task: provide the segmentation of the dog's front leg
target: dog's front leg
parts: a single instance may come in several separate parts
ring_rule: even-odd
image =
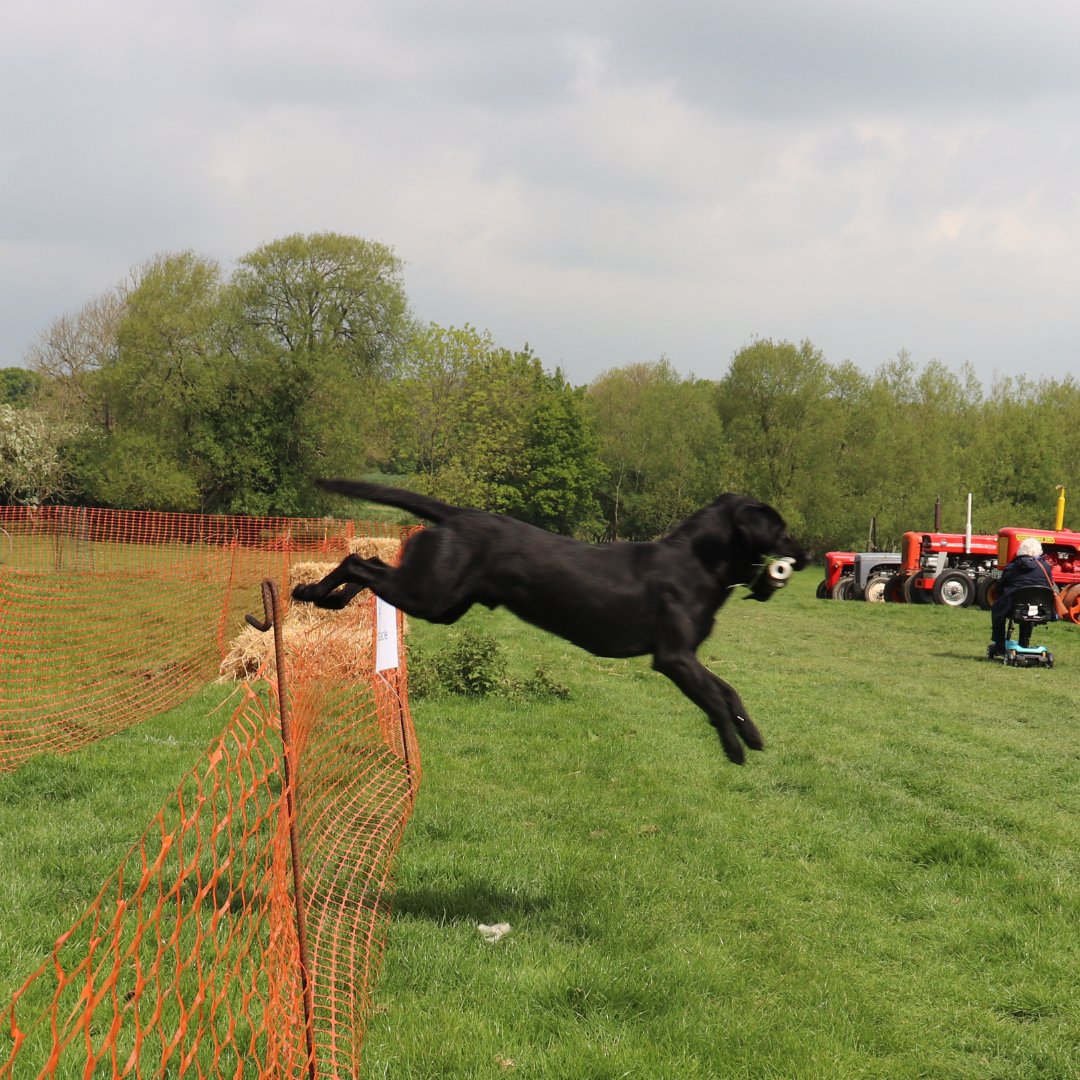
[[[754,750],[763,750],[764,742],[760,732],[749,716],[738,694],[730,685],[707,669],[691,651],[658,651],[654,656],[653,667],[676,684],[690,700],[703,710],[718,733],[726,755],[733,763],[742,764],[746,758],[742,743]]]
[[[387,569],[387,564],[377,557],[365,560],[351,554],[332,571],[317,583],[296,586],[291,594],[295,600],[311,603],[323,609],[340,610],[365,588],[369,587],[370,577],[369,568],[375,566]]]

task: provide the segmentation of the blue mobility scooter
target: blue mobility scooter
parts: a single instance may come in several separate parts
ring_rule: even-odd
[[[1016,590],[1012,597],[1006,627],[1005,655],[1002,659],[1006,666],[1032,666],[1052,668],[1054,663],[1053,654],[1043,646],[1031,646],[1030,642],[1033,628],[1047,623],[1056,618],[1053,590],[1044,586],[1028,586]],[[994,647],[992,643],[988,649],[988,659],[995,658]]]

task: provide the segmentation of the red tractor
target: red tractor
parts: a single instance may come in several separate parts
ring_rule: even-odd
[[[993,572],[998,551],[997,536],[911,531],[903,535],[901,568],[899,574],[889,582],[886,591],[886,599],[896,602],[935,603],[952,607],[966,607],[975,602],[985,609],[989,608],[986,595],[995,580]]]
[[[854,578],[855,552],[831,551],[825,554],[825,578],[817,585],[816,596],[820,599],[848,599],[850,595],[838,595],[849,591]]]
[[[833,552],[825,553],[826,576],[817,588],[817,597],[841,600],[863,600],[875,603],[884,600],[884,589],[899,568],[900,556],[899,552]]]
[[[1002,569],[1015,558],[1020,540],[1031,537],[1041,542],[1044,553],[1053,565],[1052,580],[1059,589],[1068,613],[1066,617],[1071,622],[1080,624],[1080,532],[1068,530],[1046,530],[1008,527],[1000,530],[997,539],[997,568]],[[997,595],[996,584],[989,590],[988,600],[991,604]]]

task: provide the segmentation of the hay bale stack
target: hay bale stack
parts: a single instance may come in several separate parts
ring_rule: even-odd
[[[318,667],[321,673],[332,677],[353,678],[371,673],[374,653],[372,615],[368,592],[364,591],[339,611],[323,609],[307,603],[289,603],[282,624],[283,643],[289,656]],[[273,635],[245,625],[234,639],[220,669],[219,682],[253,679],[260,673],[272,679],[276,674]],[[379,557],[389,564],[396,561],[399,545],[397,540],[357,536],[349,544],[350,553],[366,558]],[[291,565],[289,573],[289,595],[295,586],[320,581],[337,563],[301,562]]]
[[[362,536],[358,536],[350,539],[348,546],[349,553],[358,555],[362,558],[370,558],[379,557],[385,562],[392,564],[396,562],[400,544],[397,539]]]

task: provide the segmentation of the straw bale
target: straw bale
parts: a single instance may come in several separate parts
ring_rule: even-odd
[[[358,536],[350,539],[348,546],[349,554],[356,554],[363,558],[378,557],[390,564],[396,563],[400,542],[396,539],[362,536]]]
[[[370,673],[373,653],[371,620],[364,605],[364,617],[332,627],[315,624],[302,625],[286,616],[282,630],[284,646],[288,657],[315,665],[322,674],[344,678],[353,678]],[[233,641],[229,653],[222,663],[219,681],[223,682],[254,678],[261,672],[264,677],[272,678],[277,676],[272,632],[263,633],[246,625]]]
[[[318,666],[321,673],[344,678],[352,678],[370,673],[373,661],[373,629],[369,594],[366,590],[339,611],[323,609],[307,603],[289,603],[282,625],[283,642],[288,655]],[[261,671],[269,678],[276,674],[272,631],[262,632],[246,624],[231,643],[229,651],[221,664],[219,680],[223,682],[253,678]],[[355,537],[350,542],[350,552],[365,558],[378,557],[389,563],[396,561],[399,545],[398,540],[370,537]],[[319,562],[298,562],[291,566],[289,572],[289,593],[297,585],[318,582],[338,564]]]

